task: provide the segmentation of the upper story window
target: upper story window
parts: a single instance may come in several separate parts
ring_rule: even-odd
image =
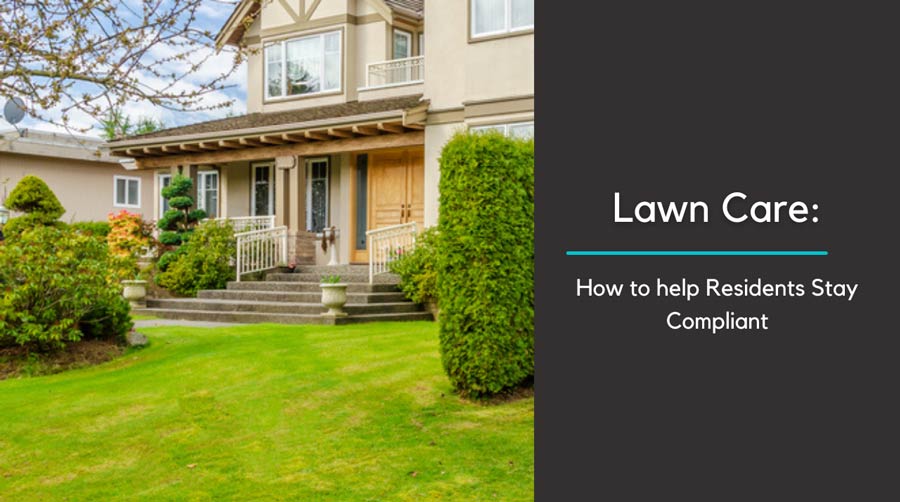
[[[265,61],[266,99],[274,99],[300,95],[304,95],[341,90],[341,31],[334,31],[274,43],[265,47]]]
[[[481,37],[534,29],[534,0],[471,0],[471,29],[473,37]]]
[[[413,53],[412,48],[412,33],[403,30],[395,29],[393,33],[393,59],[402,59],[412,57]]]

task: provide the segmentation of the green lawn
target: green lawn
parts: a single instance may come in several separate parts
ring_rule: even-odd
[[[453,395],[440,363],[435,323],[386,323],[342,327],[258,325],[211,329],[172,327],[141,329],[152,340],[149,347],[100,366],[51,376],[0,382],[0,500],[107,500],[121,498],[153,500],[480,500],[533,500],[533,398],[492,406],[468,403]]]

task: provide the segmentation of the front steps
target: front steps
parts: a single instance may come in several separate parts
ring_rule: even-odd
[[[382,321],[431,320],[433,316],[421,306],[408,301],[397,287],[398,277],[390,274],[377,276],[375,284],[368,284],[368,269],[364,266],[342,266],[336,267],[302,266],[294,273],[269,272],[264,281],[229,282],[226,290],[210,290],[200,291],[197,298],[181,299],[147,299],[147,309],[141,309],[138,313],[169,319],[200,321],[246,323],[319,324],[343,324]],[[320,278],[329,275],[340,275],[342,282],[347,283],[348,301],[344,308],[349,316],[336,318],[320,315],[326,310],[321,304]]]

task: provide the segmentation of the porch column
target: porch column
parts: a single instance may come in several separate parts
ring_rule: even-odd
[[[228,218],[228,171],[227,166],[218,166],[219,178],[219,218]]]
[[[287,181],[287,172],[276,167],[274,176],[272,177],[275,182],[275,227],[286,226],[290,221],[287,212],[288,208],[287,201],[288,191],[290,190],[290,186]]]
[[[305,206],[300,206],[305,203],[303,195],[306,191],[302,188],[305,184],[305,172],[304,159],[301,157],[296,157],[296,165],[289,171],[290,201],[289,213],[291,219],[290,232],[295,235],[306,230],[305,227]]]

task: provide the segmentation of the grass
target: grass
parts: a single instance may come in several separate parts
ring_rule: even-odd
[[[386,323],[344,327],[259,325],[209,329],[177,327],[142,328],[152,345],[102,365],[51,376],[0,381],[0,500],[327,500],[350,501],[385,500],[533,500],[533,397],[491,406],[471,403],[454,396],[441,367],[437,347],[437,326],[432,323]]]

